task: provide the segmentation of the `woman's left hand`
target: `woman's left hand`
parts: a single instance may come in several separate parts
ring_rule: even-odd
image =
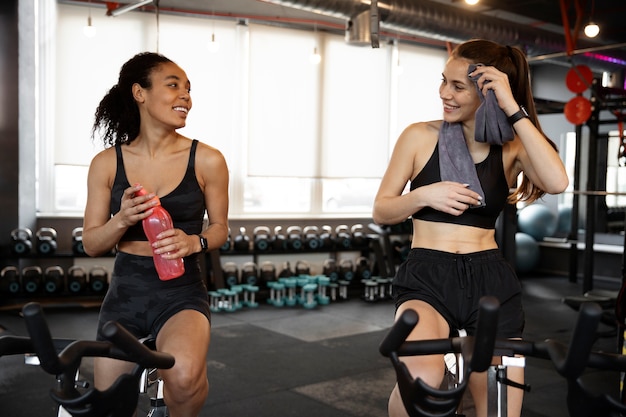
[[[154,253],[158,254],[162,254],[165,259],[175,259],[184,257],[196,253],[196,242],[199,238],[196,236],[192,236],[188,235],[180,229],[170,229],[160,233],[157,237],[157,240],[152,245]]]
[[[500,108],[509,116],[513,114],[519,110],[519,105],[516,101],[512,92],[507,74],[498,70],[492,66],[478,66],[473,72],[469,74],[472,77],[480,76],[477,81],[478,87],[485,97],[489,90],[491,90],[495,93]]]

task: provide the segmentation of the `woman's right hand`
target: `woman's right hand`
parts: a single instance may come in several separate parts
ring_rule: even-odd
[[[451,181],[442,181],[421,187],[415,190],[421,192],[421,198],[431,207],[436,210],[457,216],[461,214],[471,207],[480,205],[481,201],[480,195],[468,188],[468,184],[464,184]]]
[[[121,223],[126,227],[129,227],[149,216],[152,212],[151,208],[157,205],[157,201],[153,199],[156,195],[153,193],[148,193],[145,195],[138,195],[135,193],[143,188],[141,185],[137,184],[124,190],[121,200],[119,215]]]

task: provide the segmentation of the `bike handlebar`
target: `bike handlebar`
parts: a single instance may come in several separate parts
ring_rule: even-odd
[[[153,367],[163,369],[171,368],[174,364],[174,357],[168,354],[151,350],[140,342],[118,323],[114,322],[107,322],[103,328],[103,333],[110,341],[95,341],[79,340],[70,344],[58,354],[43,312],[41,307],[38,303],[30,302],[23,307],[23,314],[32,344],[32,348],[39,358],[41,367],[48,373],[57,375],[76,372],[83,357],[93,357],[97,356],[113,358],[137,363],[144,368]]]

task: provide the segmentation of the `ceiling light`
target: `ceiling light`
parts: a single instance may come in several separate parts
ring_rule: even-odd
[[[87,25],[83,27],[83,32],[86,37],[91,38],[95,36],[96,34],[96,27],[92,25],[92,20],[91,16],[88,16],[87,23]]]
[[[318,51],[316,46],[314,48],[313,52],[309,58],[311,63],[315,65],[319,64],[321,61],[321,56]]]
[[[212,33],[210,42],[208,44],[208,49],[211,53],[215,53],[219,51],[220,45],[218,41],[216,41],[215,37],[215,33]]]
[[[599,33],[600,29],[598,25],[590,21],[585,27],[584,30],[585,35],[590,38],[596,37]]]
[[[475,5],[480,1],[478,0],[465,0],[465,3],[469,5]]]
[[[143,6],[144,6],[153,2],[153,0],[143,0],[136,3],[127,4],[127,5],[111,10],[107,10],[107,16],[112,16],[114,17]]]

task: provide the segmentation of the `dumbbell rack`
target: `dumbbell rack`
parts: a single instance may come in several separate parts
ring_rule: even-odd
[[[93,267],[91,271],[74,265],[77,258],[89,258],[88,256],[76,253],[56,253],[46,254],[30,253],[18,255],[11,253],[0,252],[0,269],[6,274],[15,272],[18,276],[20,289],[13,292],[0,291],[0,310],[8,310],[19,309],[28,302],[35,300],[44,304],[77,304],[85,307],[98,306],[101,302],[106,291],[106,285],[99,291],[92,291],[89,287],[89,281],[93,272],[95,279],[104,280],[108,278],[108,271],[101,267]],[[58,291],[50,292],[45,291],[46,279],[46,273],[61,275],[62,285]],[[39,281],[39,288],[32,292],[28,292],[22,284],[25,272],[34,274],[34,279]],[[77,288],[75,282],[80,282],[82,277],[85,281],[85,287]],[[71,276],[77,280],[70,279],[69,273],[76,274]],[[113,257],[112,253],[101,258]],[[95,274],[98,268],[98,275],[103,274],[96,278]]]

